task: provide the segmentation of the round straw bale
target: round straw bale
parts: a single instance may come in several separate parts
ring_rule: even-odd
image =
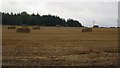
[[[92,28],[84,28],[86,29],[82,29],[82,32],[92,32]]]
[[[33,26],[33,30],[39,30],[40,28],[40,26]]]
[[[14,26],[9,26],[8,29],[16,29],[16,27]]]
[[[23,33],[30,33],[30,29],[28,28],[18,28],[17,27],[16,32]]]

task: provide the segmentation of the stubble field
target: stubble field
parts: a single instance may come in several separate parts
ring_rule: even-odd
[[[82,28],[77,28],[59,27],[41,27],[41,29],[39,30],[32,30],[32,29],[31,25],[29,28],[31,29],[31,33],[17,33],[16,30],[12,29],[7,29],[8,26],[3,26],[2,29],[2,60],[3,66],[104,66],[111,65],[116,66],[118,63],[118,32],[117,28],[93,28],[93,32],[81,32]]]

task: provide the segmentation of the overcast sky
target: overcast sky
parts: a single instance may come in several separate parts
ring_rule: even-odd
[[[118,0],[90,0],[92,1],[84,0],[24,0],[26,1],[20,0],[5,0],[1,3],[2,5],[1,12],[10,12],[19,13],[23,11],[27,11],[29,14],[34,13],[39,13],[41,15],[46,15],[48,14],[60,16],[62,18],[68,19],[71,18],[77,20],[82,24],[85,26],[93,26],[93,19],[95,22],[95,24],[97,24],[101,26],[108,26],[106,27],[113,26],[117,26],[118,12]]]

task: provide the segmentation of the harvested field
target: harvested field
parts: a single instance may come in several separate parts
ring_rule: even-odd
[[[41,27],[41,30],[37,31],[32,30],[32,27],[28,27],[31,29],[31,33],[16,33],[16,30],[9,30],[8,31],[7,26],[3,26],[2,33],[3,33],[2,44],[3,52],[2,50],[3,56],[3,65],[6,66],[52,66],[50,65],[55,66],[106,66],[110,65],[113,66],[117,66],[118,62],[118,38],[117,40],[118,35],[117,28],[94,28],[93,27],[92,32],[82,32],[82,29],[84,28],[73,28],[63,27],[59,28],[53,27]]]

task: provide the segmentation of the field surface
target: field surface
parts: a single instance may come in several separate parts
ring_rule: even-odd
[[[6,66],[104,66],[111,65],[116,66],[118,63],[118,52],[117,54],[118,46],[118,38],[117,40],[118,35],[117,28],[93,28],[93,32],[81,32],[82,28],[78,28],[60,27],[41,27],[41,29],[39,30],[32,30],[32,28],[30,25],[31,32],[29,33],[17,33],[16,30],[12,29],[7,29],[7,26],[3,26],[2,29],[2,56],[3,65]]]

